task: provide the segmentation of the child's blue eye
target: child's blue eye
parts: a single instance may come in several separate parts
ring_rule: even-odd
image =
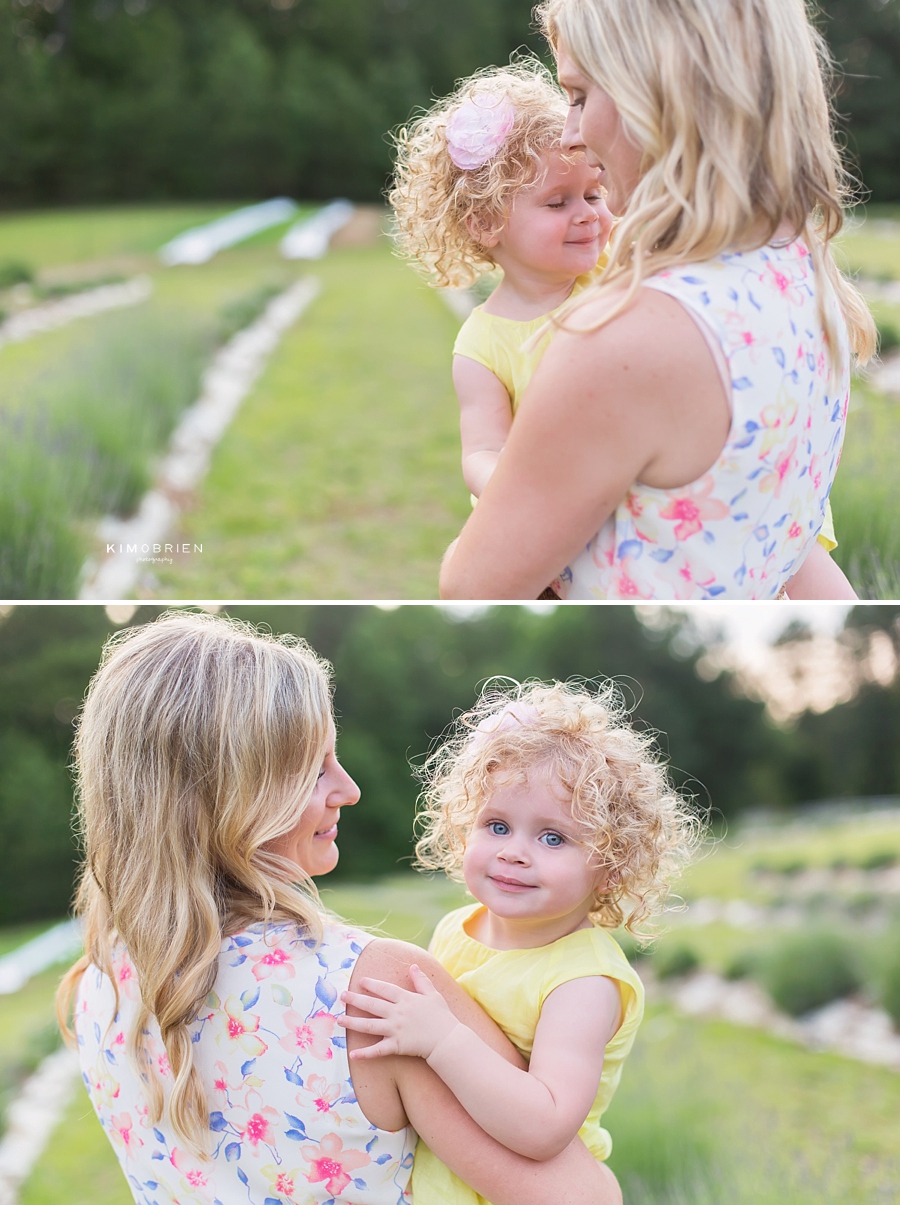
[[[498,836],[507,835],[509,832],[509,828],[505,823],[498,821],[493,821],[488,823],[488,828],[491,833]]]
[[[558,847],[564,844],[564,838],[559,834],[555,832],[549,832],[544,834],[543,834],[540,840],[550,847]]]

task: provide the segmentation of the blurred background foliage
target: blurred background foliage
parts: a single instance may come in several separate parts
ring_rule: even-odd
[[[657,731],[678,783],[718,817],[731,821],[752,808],[784,809],[817,801],[900,794],[900,679],[873,680],[861,670],[852,699],[823,713],[805,712],[790,725],[775,725],[762,703],[748,697],[734,673],[711,673],[708,649],[683,613],[661,609],[653,626],[642,621],[632,607],[560,607],[548,614],[512,605],[473,612],[468,618],[430,606],[407,606],[388,611],[371,606],[248,605],[228,608],[230,615],[302,635],[335,666],[340,758],[362,788],[364,803],[342,831],[339,879],[357,881],[400,871],[409,865],[416,787],[408,762],[421,759],[458,709],[471,705],[479,683],[494,674],[524,677],[614,676],[633,705],[638,722]],[[74,719],[105,640],[116,627],[102,606],[44,606],[10,608],[0,622],[0,847],[7,852],[0,888],[0,924],[61,915],[69,904],[76,852],[71,829],[72,785],[67,767]],[[900,664],[900,606],[888,605],[851,610],[840,639],[863,666],[872,639],[890,640]],[[141,605],[130,622],[149,622],[162,608]],[[805,632],[795,628],[786,639],[803,640]]]
[[[5,206],[183,198],[250,198],[283,193],[311,199],[341,194],[362,201],[379,200],[392,157],[387,132],[475,68],[504,61],[520,46],[547,54],[532,25],[531,0],[221,0],[0,0],[0,197]],[[838,105],[845,139],[874,201],[900,200],[900,0],[822,0],[819,20],[839,70]]]

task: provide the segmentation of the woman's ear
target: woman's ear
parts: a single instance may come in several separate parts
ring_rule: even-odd
[[[481,246],[487,249],[497,246],[502,228],[495,228],[489,225],[484,216],[473,213],[469,213],[465,219],[466,229],[472,239]]]

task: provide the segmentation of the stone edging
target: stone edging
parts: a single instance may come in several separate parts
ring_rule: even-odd
[[[152,280],[147,276],[138,276],[125,283],[108,285],[93,288],[23,310],[9,317],[0,327],[0,347],[10,343],[21,342],[36,335],[57,329],[77,319],[92,316],[105,311],[139,304],[149,298],[153,290]]]
[[[757,1028],[817,1051],[830,1051],[852,1059],[900,1071],[900,1037],[886,1012],[865,1005],[851,998],[836,1000],[804,1017],[794,1019],[779,1011],[769,996],[756,984],[748,980],[728,981],[712,972],[702,971],[669,986],[648,977],[648,994],[661,996],[685,1014],[700,1018],[718,1018],[734,1024]]]
[[[28,1079],[7,1111],[7,1128],[0,1142],[0,1205],[15,1205],[20,1187],[36,1164],[71,1097],[80,1075],[77,1054],[65,1046],[45,1058],[35,1073]]]

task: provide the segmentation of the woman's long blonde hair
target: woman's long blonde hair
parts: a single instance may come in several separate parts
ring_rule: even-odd
[[[136,969],[142,1007],[127,1047],[144,1077],[155,1121],[163,1114],[163,1086],[143,1055],[141,1034],[151,1013],[158,1023],[175,1080],[167,1108],[174,1132],[197,1154],[206,1154],[209,1107],[193,1058],[189,1028],[214,984],[223,935],[257,921],[287,918],[319,938],[322,911],[314,885],[290,862],[267,851],[268,844],[293,829],[312,793],[327,745],[331,713],[330,668],[301,639],[263,634],[246,624],[209,615],[169,613],[152,623],[122,631],[109,640],[87,694],[75,741],[78,808],[84,855],[75,908],[83,920],[85,954],[66,975],[57,994],[60,1023],[71,1041],[68,1020],[81,975],[90,963],[112,976],[112,947],[121,940]]]
[[[546,36],[555,48],[563,47],[581,73],[607,91],[644,159],[641,179],[613,236],[608,266],[598,287],[627,280],[625,296],[598,326],[623,311],[647,276],[681,264],[704,262],[726,251],[748,251],[771,241],[783,223],[807,241],[815,270],[832,284],[848,327],[851,347],[863,363],[875,352],[876,328],[862,296],[836,267],[830,243],[843,225],[843,206],[850,202],[851,183],[834,138],[825,82],[831,63],[823,40],[809,20],[804,0],[544,0],[537,11]],[[837,335],[821,287],[818,291],[819,310],[833,360],[838,354]],[[569,311],[589,297],[582,293]]]

